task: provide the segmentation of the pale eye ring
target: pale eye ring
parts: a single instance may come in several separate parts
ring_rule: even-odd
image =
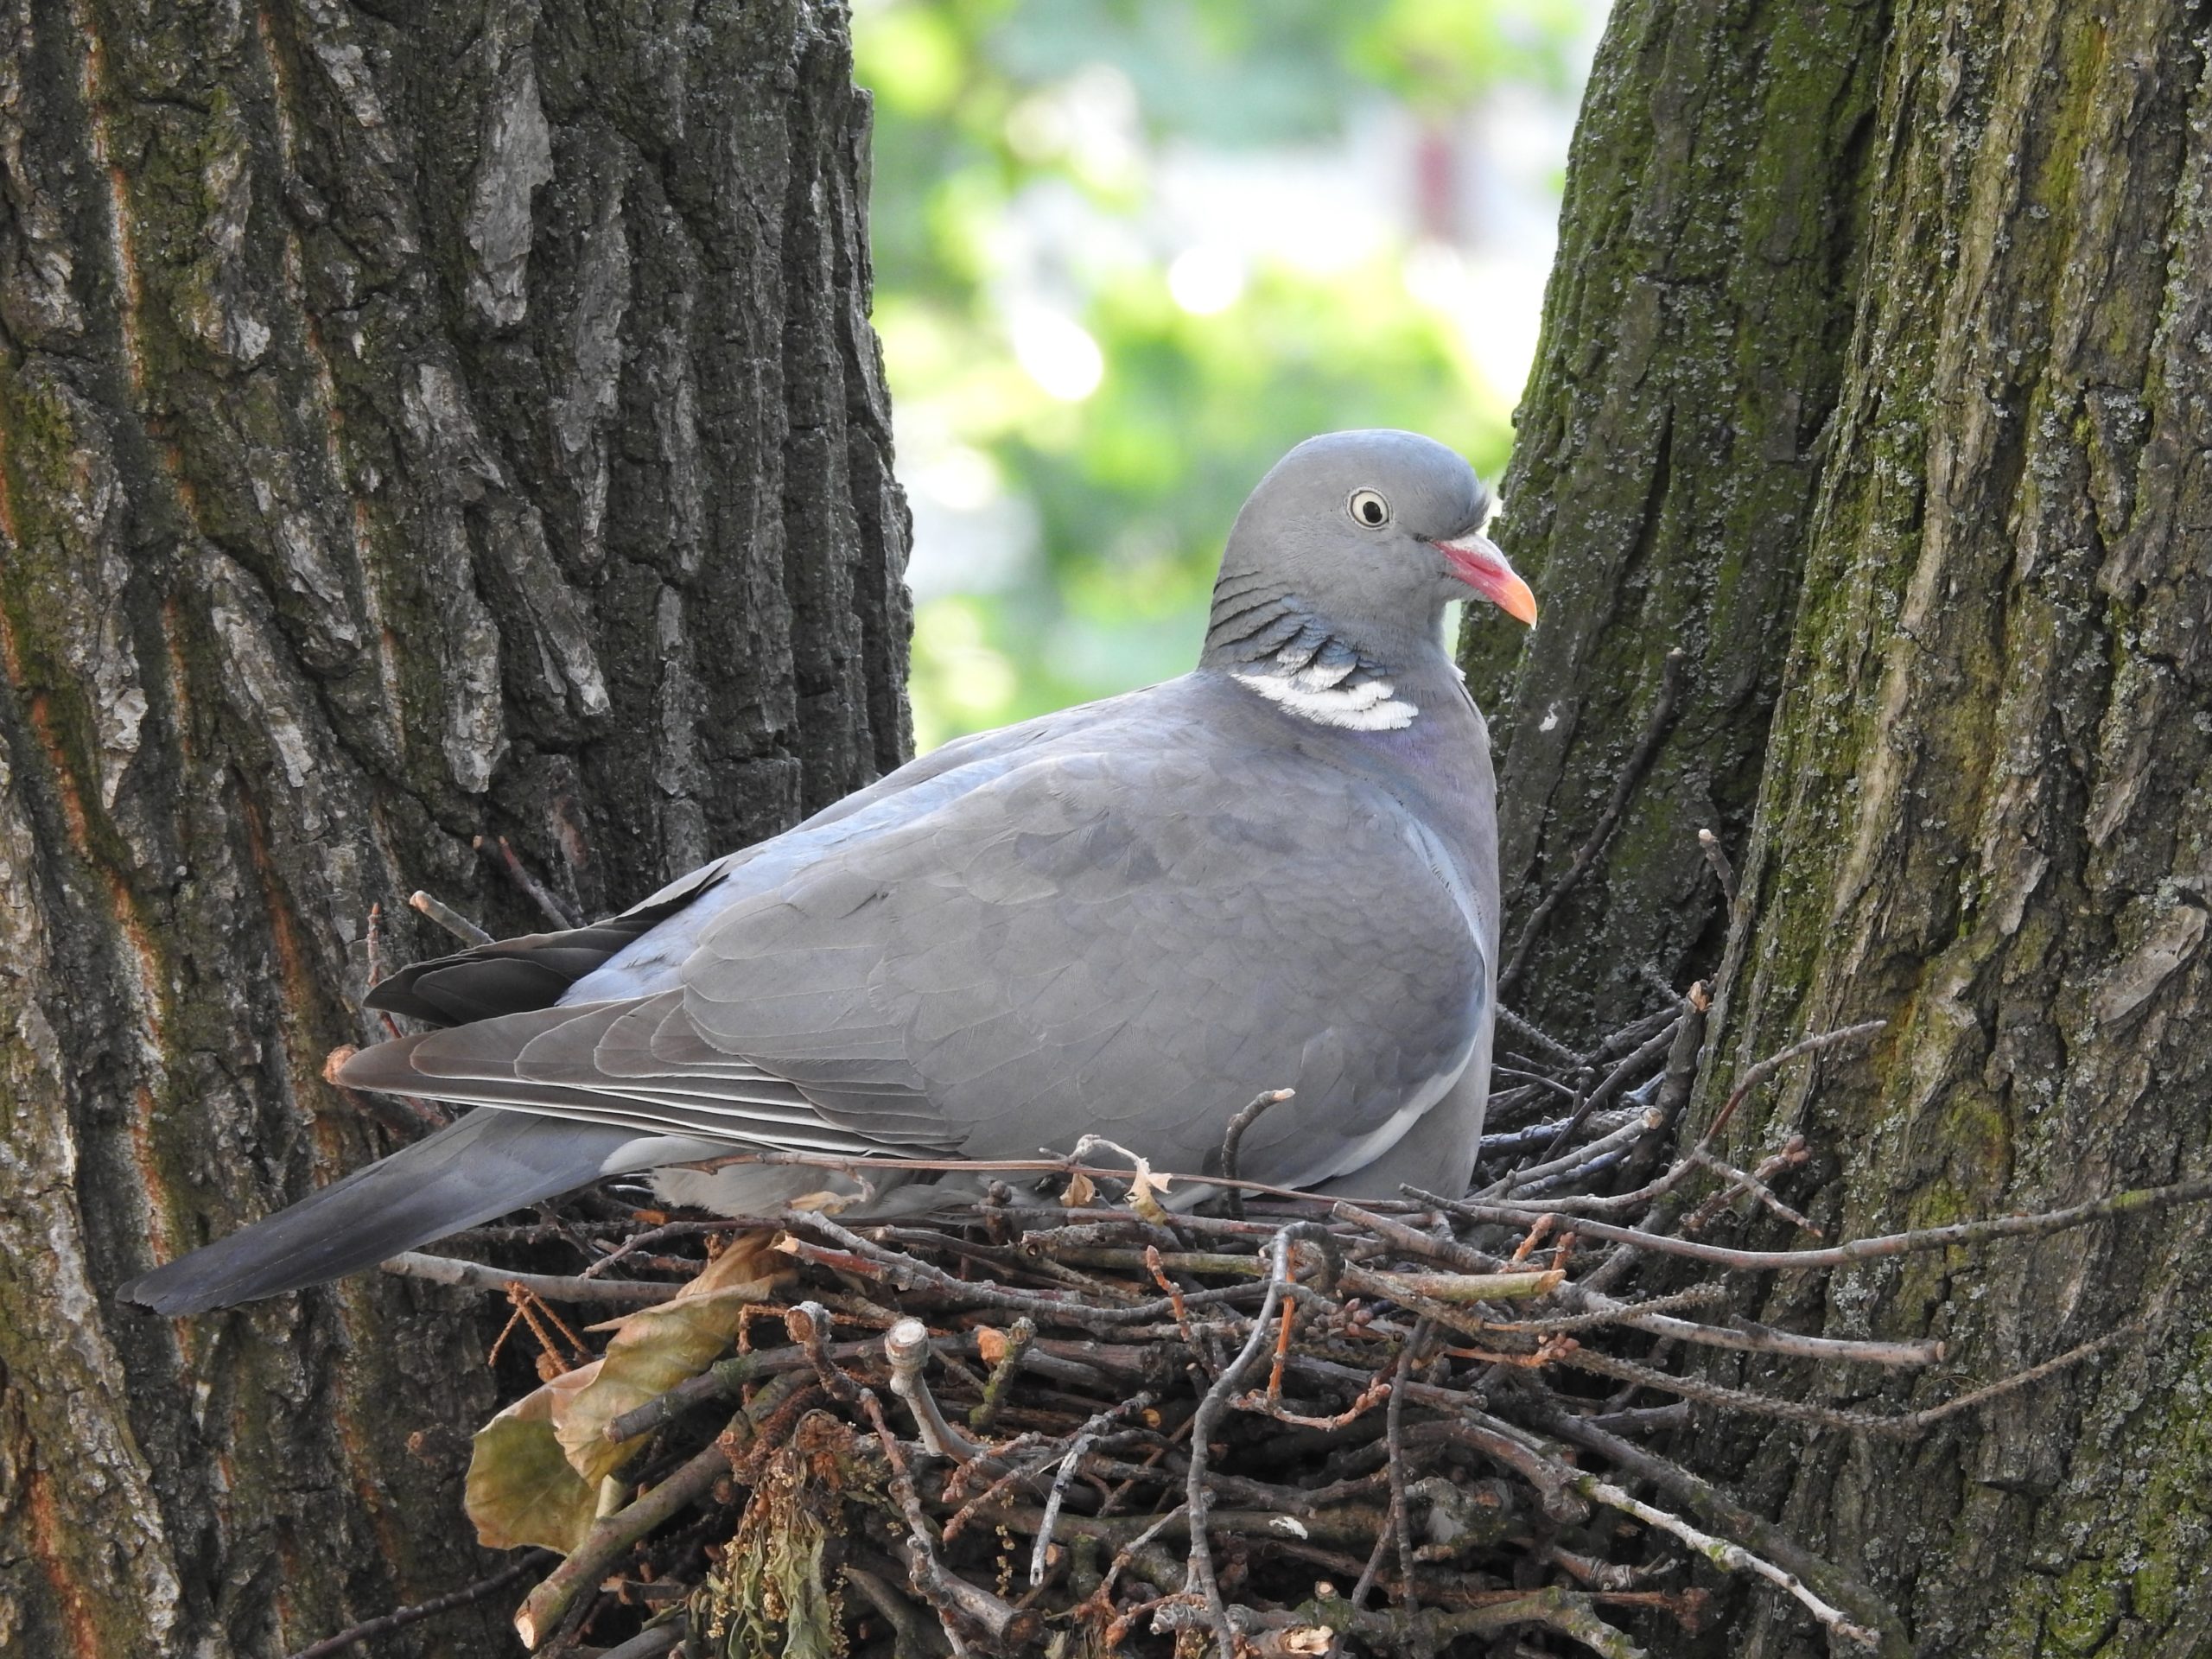
[[[1353,491],[1347,500],[1347,510],[1354,521],[1365,528],[1376,529],[1389,524],[1391,515],[1389,505],[1379,493],[1370,488],[1360,488]]]

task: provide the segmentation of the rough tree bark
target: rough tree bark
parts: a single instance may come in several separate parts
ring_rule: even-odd
[[[1627,0],[1609,32],[1576,153],[1547,349],[1510,488],[1510,547],[1537,571],[1547,620],[1512,684],[1502,794],[1522,791],[1507,846],[1527,906],[1562,873],[1656,694],[1657,653],[1680,642],[1691,658],[1684,710],[1611,856],[1554,916],[1524,996],[1563,1022],[1586,1010],[1607,960],[1719,975],[1700,1097],[1707,1115],[1749,1060],[1806,1032],[1882,1016],[1884,1039],[1793,1081],[1731,1132],[1738,1155],[1802,1131],[1822,1154],[1803,1184],[1821,1219],[1851,1234],[2060,1203],[2206,1169],[2212,1059],[2212,98],[2203,7],[2164,0],[1960,0],[1768,8],[1741,0]],[[1942,1335],[1951,1362],[1916,1384],[1764,1365],[1732,1373],[1750,1384],[1856,1400],[1878,1389],[1927,1403],[2142,1316],[2149,1334],[2107,1360],[1904,1448],[1802,1432],[1699,1433],[1699,1455],[1892,1599],[1928,1656],[2190,1656],[2212,1645],[2203,1394],[2212,1224],[2200,1213],[2047,1242],[1756,1287],[1747,1312],[1833,1334]],[[1756,1597],[1694,1647],[1735,1655],[1824,1652],[1787,1609]],[[1722,948],[1690,837],[1708,823],[1741,855],[1744,898]]]
[[[273,1655],[484,1573],[458,1506],[461,1437],[491,1406],[472,1309],[452,1294],[376,1277],[229,1314],[169,1324],[111,1303],[113,1285],[389,1148],[389,1133],[319,1079],[327,1051],[371,1034],[354,1010],[378,905],[387,963],[442,944],[402,903],[419,885],[511,931],[543,920],[471,845],[501,835],[578,912],[616,907],[711,853],[787,825],[903,758],[906,532],[873,334],[863,218],[867,114],[834,0],[730,0],[695,7],[576,0],[460,0],[422,9],[285,0],[262,9],[10,0],[0,15],[0,1649],[29,1655]],[[499,1652],[511,1645],[498,1605],[381,1650]]]

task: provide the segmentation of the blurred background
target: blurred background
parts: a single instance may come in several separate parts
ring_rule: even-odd
[[[858,74],[876,97],[873,222],[878,326],[893,393],[899,467],[915,515],[912,693],[918,747],[1182,672],[1196,656],[1221,540],[1248,489],[1290,443],[1319,430],[1377,424],[1417,429],[1459,448],[1494,481],[1510,447],[1510,417],[1535,348],[1573,118],[1606,7],[1602,0],[855,0]]]

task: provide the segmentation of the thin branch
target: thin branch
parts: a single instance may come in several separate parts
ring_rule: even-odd
[[[717,1440],[679,1467],[673,1474],[627,1506],[596,1522],[575,1550],[531,1593],[514,1618],[514,1625],[526,1648],[534,1649],[562,1623],[576,1595],[596,1585],[610,1565],[650,1532],[703,1497],[733,1466],[722,1440]],[[752,1425],[745,1412],[738,1414],[724,1434],[751,1438]]]
[[[1637,1499],[1622,1489],[1594,1475],[1575,1477],[1573,1485],[1584,1494],[1673,1536],[1725,1570],[1749,1571],[1792,1595],[1829,1631],[1869,1649],[1878,1649],[1883,1643],[1878,1633],[1853,1622],[1843,1611],[1823,1600],[1798,1577],[1732,1542],[1704,1532],[1681,1518]]]
[[[1662,1122],[1655,1109],[1637,1112],[1611,1131],[1560,1156],[1511,1172],[1497,1184],[1499,1198],[1510,1198],[1516,1190],[1572,1170],[1613,1152],[1624,1150]],[[1581,1124],[1574,1118],[1561,1125],[1551,1145],[1560,1147]]]
[[[988,1378],[981,1402],[969,1414],[969,1427],[976,1434],[988,1434],[1037,1335],[1035,1322],[1026,1315],[1017,1318],[1001,1339],[1005,1345],[992,1363],[993,1368]],[[976,1334],[979,1340],[984,1333],[979,1331]],[[987,1350],[982,1357],[991,1358]]]
[[[1786,1061],[1868,1037],[1885,1028],[1888,1021],[1877,1020],[1812,1035],[1760,1061],[1749,1070],[1698,1142],[1697,1150],[1708,1150],[1746,1096]],[[1573,1217],[1640,1212],[1681,1183],[1696,1166],[1687,1155],[1656,1180],[1635,1191],[1606,1197],[1586,1196],[1564,1198],[1540,1206],[1525,1206],[1530,1215],[1541,1211]],[[1424,1203],[1449,1205],[1456,1201],[1413,1187],[1404,1189]]]
[[[533,1550],[505,1564],[491,1575],[461,1589],[372,1618],[292,1653],[287,1659],[328,1659],[358,1644],[484,1599],[539,1568],[547,1558],[547,1552]]]
[[[1900,1438],[1916,1437],[1945,1419],[1980,1407],[2078,1364],[2116,1345],[2144,1335],[2148,1327],[2147,1320],[2136,1320],[2114,1329],[2051,1358],[1942,1404],[1884,1421],[1882,1426],[1869,1432]]]
[[[1825,1236],[1821,1229],[1779,1198],[1766,1183],[1783,1171],[1802,1165],[1808,1155],[1803,1137],[1795,1135],[1783,1149],[1764,1160],[1755,1172],[1741,1171],[1698,1147],[1688,1154],[1691,1161],[1725,1181],[1729,1190],[1716,1192],[1681,1224],[1683,1232],[1697,1232],[1729,1207],[1737,1193],[1746,1195],[1783,1220],[1814,1237]]]
[[[1858,1262],[2012,1238],[2038,1238],[2088,1225],[2103,1219],[2155,1212],[2170,1207],[2212,1200],[2212,1176],[2202,1176],[2158,1188],[2131,1190],[2056,1211],[2005,1216],[1860,1239],[1832,1247],[1790,1251],[1745,1250],[1642,1231],[1578,1216],[1572,1220],[1579,1235],[1742,1270],[1798,1272],[1827,1269]],[[1471,1220],[1525,1226],[1532,1213],[1528,1207],[1435,1199]]]
[[[1300,1229],[1292,1226],[1279,1232],[1270,1247],[1271,1265],[1264,1301],[1246,1342],[1205,1394],[1192,1421],[1190,1459],[1185,1503],[1188,1516],[1190,1537],[1185,1592],[1203,1599],[1218,1645],[1219,1659],[1236,1659],[1237,1637],[1223,1603],[1205,1529],[1212,1491],[1205,1478],[1211,1440],[1245,1373],[1262,1352],[1290,1274],[1291,1239]]]
[[[1714,832],[1708,828],[1700,828],[1697,833],[1697,840],[1701,852],[1713,871],[1732,913],[1738,899],[1738,880],[1732,866]]]
[[[546,1300],[635,1306],[671,1300],[681,1288],[679,1284],[596,1279],[519,1273],[463,1260],[410,1251],[387,1259],[378,1265],[386,1273],[443,1285],[492,1291],[505,1294],[515,1286]]]
[[[1610,1432],[1596,1418],[1579,1416],[1532,1394],[1522,1402],[1535,1421],[1548,1432],[1605,1458],[1617,1468],[1679,1501],[1711,1528],[1728,1533],[1761,1556],[1811,1586],[1823,1599],[1845,1608],[1857,1622],[1892,1632],[1891,1648],[1900,1655],[1907,1649],[1894,1614],[1868,1588],[1801,1545],[1775,1524],[1684,1468]]]
[[[924,1371],[932,1351],[928,1329],[921,1320],[910,1318],[899,1320],[883,1338],[883,1350],[890,1363],[892,1389],[914,1415],[922,1441],[931,1454],[967,1464],[984,1455],[984,1449],[959,1432],[946,1420],[926,1382]]]
[[[1261,1092],[1231,1117],[1225,1128],[1220,1154],[1221,1173],[1227,1182],[1226,1202],[1231,1217],[1239,1220],[1245,1219],[1242,1192],[1234,1185],[1238,1176],[1238,1156],[1243,1135],[1267,1109],[1295,1097],[1294,1089],[1281,1088]]]
[[[828,1350],[828,1338],[832,1328],[832,1316],[819,1302],[806,1300],[785,1310],[784,1319],[787,1332],[798,1341],[819,1382],[832,1398],[847,1406],[857,1402],[859,1387],[837,1364]]]
[[[957,1655],[967,1650],[957,1624],[967,1620],[981,1629],[995,1647],[1025,1648],[1042,1635],[1043,1618],[1033,1610],[1015,1607],[951,1572],[940,1559],[925,1511],[897,1440],[891,1433],[873,1391],[862,1390],[860,1402],[871,1423],[891,1469],[891,1487],[907,1527],[910,1584],[936,1611]]]
[[[1087,1453],[1117,1414],[1116,1409],[1096,1414],[1079,1430],[1061,1461],[1048,1492],[1033,1548],[1028,1577],[1032,1587],[1041,1585],[1045,1580],[1053,1535],[1069,1486]]]
[[[1580,1064],[1576,1053],[1523,1016],[1501,1005],[1497,1011],[1497,1022],[1510,1032],[1545,1050],[1556,1060],[1573,1065]]]
[[[582,919],[526,868],[505,836],[499,836],[494,843],[480,836],[474,839],[474,846],[507,876],[520,892],[531,899],[556,930],[571,931],[582,926]]]
[[[493,937],[489,931],[425,891],[418,890],[410,894],[408,905],[472,948],[493,942]]]

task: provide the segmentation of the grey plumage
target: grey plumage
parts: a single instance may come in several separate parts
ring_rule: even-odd
[[[343,1276],[440,1236],[607,1175],[651,1167],[676,1157],[711,1157],[719,1148],[580,1122],[486,1110],[476,1113],[315,1192],[277,1214],[136,1280],[122,1294],[165,1313],[187,1313],[264,1297]]]
[[[344,1082],[492,1109],[125,1290],[169,1312],[218,1306],[325,1279],[600,1174],[747,1147],[1020,1159],[1101,1132],[1169,1167],[1205,1173],[1230,1114],[1265,1087],[1297,1090],[1244,1138],[1243,1172],[1262,1180],[1389,1193],[1398,1179],[1465,1182],[1481,1128],[1496,959],[1495,816],[1485,732],[1440,643],[1441,605],[1471,583],[1526,617],[1534,603],[1478,533],[1489,498],[1458,456],[1411,434],[1358,433],[1301,445],[1261,484],[1232,532],[1199,668],[1166,684],[946,746],[779,837],[689,875],[624,916],[586,929],[488,945],[393,976],[369,1001],[447,1026],[357,1054]],[[751,1189],[790,1197],[788,1171]]]

